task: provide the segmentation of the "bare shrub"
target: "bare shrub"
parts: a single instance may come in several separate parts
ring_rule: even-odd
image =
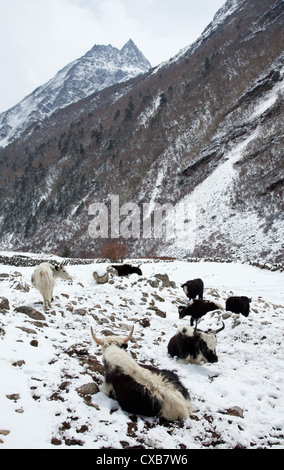
[[[124,259],[126,255],[127,250],[126,246],[119,242],[117,242],[109,241],[104,244],[101,249],[101,257],[105,259],[107,258],[108,259],[112,262],[122,262]]]

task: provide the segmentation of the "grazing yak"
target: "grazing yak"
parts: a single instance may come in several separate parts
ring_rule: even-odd
[[[140,267],[138,267],[132,266],[128,264],[123,264],[125,265],[114,265],[110,266],[113,267],[117,272],[119,277],[120,276],[127,276],[131,274],[135,274],[142,275],[142,271],[141,271]]]
[[[192,409],[189,393],[180,381],[176,374],[167,370],[160,370],[151,366],[139,365],[135,361],[125,350],[128,342],[133,335],[134,327],[132,329],[128,337],[124,339],[118,336],[110,336],[106,337],[102,340],[98,339],[91,328],[91,333],[93,338],[96,343],[102,346],[103,350],[103,359],[105,371],[105,380],[101,390],[108,396],[117,400],[124,411],[140,415],[151,416],[160,416],[170,421],[181,419],[187,419],[191,413]]]
[[[226,310],[235,313],[239,313],[247,317],[249,315],[251,299],[245,296],[231,296],[233,297],[229,297],[226,301]]]
[[[210,311],[219,310],[217,309],[222,309],[222,307],[216,303],[213,302],[208,300],[204,300],[194,299],[189,305],[185,307],[183,306],[179,306],[178,308],[179,314],[179,318],[181,319],[188,315],[192,317],[190,323],[192,327],[195,321],[197,322],[200,318]]]
[[[177,357],[179,362],[186,364],[190,363],[195,364],[199,364],[202,362],[216,363],[218,359],[216,352],[216,335],[225,328],[224,322],[222,322],[222,327],[214,331],[209,330],[206,332],[187,326],[182,326],[178,329],[178,333],[171,338],[168,344],[168,352],[171,357]]]
[[[73,280],[63,265],[56,265],[54,266],[48,262],[44,262],[39,265],[35,270],[32,275],[31,280],[32,284],[35,288],[39,290],[43,297],[44,301],[44,309],[51,307],[52,296],[56,278],[60,278],[64,280]]]
[[[181,286],[183,289],[186,295],[190,300],[194,299],[198,296],[199,299],[203,299],[203,296],[204,284],[202,280],[198,278],[199,279],[190,280],[185,283]]]

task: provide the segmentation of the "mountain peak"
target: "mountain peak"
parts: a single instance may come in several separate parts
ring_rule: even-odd
[[[0,115],[0,146],[5,147],[21,134],[30,125],[42,120],[49,116],[54,112],[80,100],[92,94],[117,83],[123,82],[149,70],[151,65],[131,39],[120,50],[110,45],[95,45],[82,57],[67,65],[61,70],[47,83],[36,90],[11,109]]]
[[[135,47],[135,48],[137,47],[132,39],[130,38],[123,47],[122,49],[128,47]]]
[[[120,52],[122,56],[123,57],[127,60],[131,61],[132,65],[137,66],[138,64],[143,65],[148,71],[151,67],[150,63],[135,44],[132,39],[129,39],[125,45],[122,48]]]

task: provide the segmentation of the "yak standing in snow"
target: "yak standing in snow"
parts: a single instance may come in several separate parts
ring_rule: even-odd
[[[208,300],[204,300],[194,299],[187,307],[181,306],[178,307],[179,314],[179,318],[181,319],[188,315],[188,316],[192,316],[191,317],[190,323],[192,327],[195,321],[197,322],[200,318],[210,311],[212,311],[222,309],[222,307],[216,303],[213,302]]]
[[[195,299],[198,295],[198,298],[202,300],[203,296],[204,284],[202,280],[198,278],[198,279],[189,280],[181,286],[183,289],[186,295],[190,300]]]
[[[233,297],[229,297],[226,301],[226,310],[235,313],[239,313],[247,317],[249,315],[251,299],[245,296],[241,296],[237,297],[238,296],[231,296]]]

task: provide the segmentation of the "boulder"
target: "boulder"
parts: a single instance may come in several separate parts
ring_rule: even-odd
[[[8,299],[5,297],[0,296],[0,311],[3,310],[9,310],[10,308]]]
[[[104,284],[108,282],[109,276],[107,272],[102,274],[95,271],[94,273],[93,271],[93,277],[95,281],[99,284]]]
[[[35,320],[44,320],[46,319],[44,315],[42,313],[35,309],[31,307],[27,306],[22,306],[15,308],[15,311],[19,313],[22,313],[26,315]]]

